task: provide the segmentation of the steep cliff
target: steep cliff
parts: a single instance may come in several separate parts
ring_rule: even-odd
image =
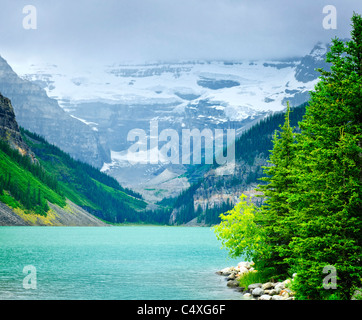
[[[34,161],[35,157],[28,146],[23,140],[19,130],[19,127],[15,118],[14,110],[11,103],[9,99],[5,97],[0,93],[0,139],[6,141],[11,147],[16,149],[23,155],[29,155]]]

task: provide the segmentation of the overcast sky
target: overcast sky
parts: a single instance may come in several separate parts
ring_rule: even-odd
[[[175,0],[10,0],[0,0],[0,55],[9,61],[26,63],[41,61],[55,63],[62,61],[70,63],[92,63],[133,62],[161,60],[216,59],[234,60],[243,59],[278,58],[306,55],[317,41],[329,42],[332,37],[337,36],[342,38],[350,36],[350,21],[353,11],[362,14],[362,0]],[[27,30],[23,28],[23,6],[31,4],[37,9],[37,30]],[[323,28],[323,8],[327,5],[334,5],[337,10],[337,30],[327,30]]]

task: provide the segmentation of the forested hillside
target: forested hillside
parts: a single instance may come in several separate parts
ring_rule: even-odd
[[[31,211],[41,215],[46,215],[49,208],[47,201],[60,206],[64,207],[66,203],[57,180],[47,172],[36,162],[32,162],[30,157],[21,155],[17,150],[13,149],[4,141],[0,140],[0,165],[1,169],[0,178],[0,201],[7,204],[13,208],[23,207],[27,212]]]
[[[121,187],[117,181],[92,166],[73,159],[67,154],[37,135],[18,127],[10,100],[0,95],[0,110],[1,114],[0,133],[0,200],[14,210],[18,209],[23,213],[30,215],[34,214],[46,217],[50,209],[50,203],[64,209],[67,205],[67,199],[99,218],[109,222],[138,222],[146,217],[139,215],[140,211],[144,211],[147,205],[140,195],[128,189]]]
[[[139,212],[145,209],[147,204],[142,200],[138,194],[123,188],[112,178],[87,164],[75,160],[55,146],[49,144],[43,139],[35,134],[22,130],[24,139],[36,156],[37,161],[33,162],[29,156],[23,156],[18,150],[11,148],[6,141],[0,140],[0,165],[1,169],[0,180],[0,200],[13,208],[21,208],[30,213],[35,213],[46,216],[49,209],[48,201],[63,208],[66,204],[66,198],[103,220],[111,222],[140,222]]]
[[[115,179],[101,172],[97,169],[89,165],[73,159],[69,155],[53,145],[47,143],[44,139],[33,133],[22,129],[22,134],[24,139],[33,151],[43,168],[53,176],[58,182],[61,191],[64,196],[96,216],[107,221],[114,222],[123,222],[127,221],[134,222],[140,221],[137,212],[145,209],[146,205],[141,196],[131,190],[121,187]]]
[[[234,175],[219,175],[215,173],[219,166],[215,161],[213,166],[195,166],[191,168],[187,174],[191,177],[197,177],[196,182],[188,189],[182,192],[178,197],[174,198],[163,199],[158,205],[170,208],[171,218],[171,223],[182,224],[186,223],[197,217],[197,222],[209,225],[220,223],[220,214],[232,208],[239,198],[242,192],[254,190],[261,181],[259,179],[266,175],[263,172],[262,166],[267,165],[267,160],[273,145],[272,138],[275,131],[283,124],[285,112],[278,112],[268,116],[246,131],[235,141],[235,150],[236,166]],[[307,104],[293,108],[290,117],[291,125],[298,127],[298,122],[302,120]],[[217,197],[215,203],[213,203],[213,197]],[[218,197],[221,194],[225,195],[222,198]],[[254,201],[258,201],[257,197]]]

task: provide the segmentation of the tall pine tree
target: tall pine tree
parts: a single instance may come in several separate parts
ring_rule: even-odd
[[[278,277],[283,277],[287,275],[289,267],[285,260],[287,253],[289,243],[293,235],[290,214],[290,207],[289,198],[291,193],[295,191],[295,180],[293,176],[294,165],[296,149],[295,138],[295,134],[290,124],[290,108],[288,103],[284,124],[281,128],[281,131],[276,131],[273,140],[273,148],[268,162],[272,165],[264,168],[264,173],[268,176],[261,179],[269,183],[259,186],[259,191],[262,191],[265,198],[265,203],[262,207],[259,224],[263,230],[265,245],[265,251],[263,255],[255,258],[257,267],[264,270],[270,269],[268,272],[273,274]]]
[[[293,205],[294,218],[298,225],[298,232],[290,243],[290,248],[294,254],[289,262],[298,275],[295,285],[299,298],[324,299],[332,297],[344,299],[350,297],[354,286],[361,285],[362,264],[361,243],[362,238],[361,173],[361,141],[362,137],[361,124],[362,92],[362,17],[354,13],[352,20],[353,24],[352,40],[345,43],[335,38],[331,50],[327,55],[327,62],[331,62],[331,72],[321,70],[321,79],[311,96],[311,100],[304,119],[300,124],[301,134],[298,138],[297,169],[299,177],[298,190],[289,200]],[[337,273],[337,290],[326,290],[322,282],[326,276],[323,272],[323,267],[334,267]]]

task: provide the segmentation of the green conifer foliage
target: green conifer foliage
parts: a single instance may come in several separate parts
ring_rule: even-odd
[[[269,162],[272,165],[264,168],[267,177],[262,179],[268,184],[259,186],[259,189],[267,199],[261,209],[260,221],[258,222],[263,230],[265,241],[265,251],[263,255],[255,259],[258,267],[262,269],[269,268],[276,276],[285,277],[288,271],[288,265],[285,261],[285,257],[289,243],[293,235],[290,216],[291,214],[291,209],[289,201],[290,196],[296,189],[295,179],[293,178],[293,174],[296,150],[295,135],[289,121],[290,115],[290,108],[288,104],[285,116],[285,122],[280,131],[275,132],[273,140],[273,149],[270,156]]]
[[[362,94],[361,60],[362,54],[362,17],[355,14],[352,19],[353,25],[352,40],[345,43],[337,39],[333,39],[333,45],[326,59],[332,64],[330,73],[322,70],[321,80],[315,88],[305,118],[300,124],[301,134],[298,138],[297,166],[298,178],[298,190],[289,201],[293,203],[294,219],[298,226],[298,231],[289,246],[294,255],[288,262],[298,274],[295,286],[300,298],[325,299],[332,295],[341,298],[349,298],[354,287],[359,285],[362,272],[361,253],[362,228],[361,183],[361,141],[362,137],[361,124]],[[323,268],[327,266],[333,266],[337,272],[337,287],[335,291],[325,289],[323,285]]]

